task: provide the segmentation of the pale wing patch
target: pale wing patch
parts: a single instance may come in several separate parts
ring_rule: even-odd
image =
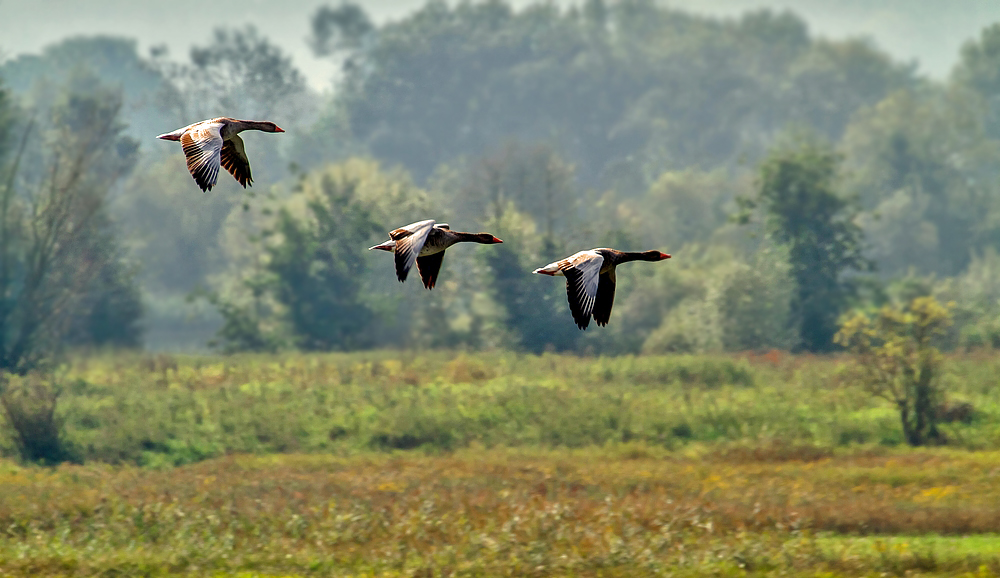
[[[556,276],[561,276],[566,269],[573,266],[577,261],[584,260],[591,256],[595,255],[594,251],[581,251],[564,259],[550,263],[533,271],[535,273],[546,274]]]
[[[204,191],[210,190],[216,184],[221,161],[220,154],[223,147],[223,140],[220,132],[221,124],[212,123],[198,126],[189,130],[182,135],[180,140],[186,159],[188,169],[199,186]]]
[[[401,282],[405,280],[409,271],[414,265],[419,254],[425,243],[429,233],[435,224],[435,220],[424,220],[391,232],[390,237],[396,241],[395,256],[395,262],[397,277]]]
[[[574,319],[581,329],[585,329],[589,323],[597,297],[600,271],[604,262],[603,256],[593,251],[583,251],[565,260],[567,266],[560,267],[567,279],[567,293],[570,306]]]
[[[389,233],[390,237],[394,240],[413,234],[416,231],[425,228],[431,228],[436,225],[434,220],[423,220],[395,229]]]

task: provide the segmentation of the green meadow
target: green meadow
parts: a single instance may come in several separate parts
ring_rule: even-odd
[[[847,382],[841,359],[781,355],[590,357],[480,353],[383,351],[345,354],[213,357],[114,355],[80,357],[51,377],[61,394],[57,413],[69,462],[52,467],[17,462],[13,437],[5,437],[0,476],[0,575],[113,576],[221,575],[464,576],[742,576],[995,575],[1000,572],[1000,459],[996,378],[999,359],[984,354],[949,357],[944,366],[950,406],[968,409],[942,426],[948,445],[914,450],[904,445],[894,410]]]

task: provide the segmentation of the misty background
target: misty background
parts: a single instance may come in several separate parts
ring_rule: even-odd
[[[546,350],[615,353],[832,348],[832,321],[810,318],[810,306],[838,313],[928,293],[960,303],[951,347],[1000,346],[1000,180],[1000,27],[1000,6],[977,2],[824,2],[589,0],[580,3],[371,1],[360,3],[187,2],[0,2],[1,157],[11,198],[39,208],[46,183],[86,183],[87,233],[71,244],[89,251],[62,255],[65,294],[39,292],[37,308],[53,312],[49,336],[72,347],[141,347],[156,351],[324,350],[390,347]],[[562,282],[530,275],[532,269],[573,252],[598,246],[671,251],[670,263],[622,268],[612,323],[605,329],[577,332],[568,311]],[[287,133],[244,135],[255,183],[245,192],[225,173],[213,191],[201,194],[185,169],[181,148],[154,135],[220,115],[275,121]],[[449,250],[438,287],[429,293],[413,280],[397,284],[388,255],[365,250],[394,228],[429,217],[461,230],[488,231],[506,240],[496,247],[459,246]],[[837,200],[836,210],[823,217],[808,204],[779,206],[769,194],[768,167],[796,166]],[[803,257],[789,223],[814,223],[813,232],[831,223],[850,223],[838,248],[859,258]],[[80,172],[61,181],[57,150],[76,141],[95,154],[79,155]],[[5,287],[14,311],[25,282],[14,275]],[[836,261],[819,281],[807,274]],[[15,263],[17,235],[5,245]]]

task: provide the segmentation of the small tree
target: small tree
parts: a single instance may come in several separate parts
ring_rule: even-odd
[[[873,317],[858,311],[844,320],[834,340],[854,354],[856,376],[869,393],[892,402],[898,408],[904,435],[911,446],[918,446],[943,440],[936,426],[935,408],[940,398],[939,371],[943,357],[933,343],[935,336],[941,335],[951,323],[951,313],[954,303],[942,304],[932,297],[924,296],[913,299],[907,307],[883,306]]]

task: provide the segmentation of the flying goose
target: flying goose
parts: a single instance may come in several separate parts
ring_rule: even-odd
[[[252,130],[274,133],[286,132],[271,121],[259,121],[239,120],[226,117],[220,117],[195,123],[168,133],[158,135],[158,139],[181,142],[186,159],[188,169],[203,192],[211,190],[216,183],[220,167],[224,167],[245,188],[253,183],[249,163],[242,140],[238,135],[241,131]]]
[[[447,223],[438,224],[433,220],[424,220],[407,225],[389,232],[390,240],[370,248],[394,253],[397,278],[401,282],[405,281],[409,271],[415,263],[421,276],[425,288],[432,289],[435,285],[446,249],[457,243],[464,242],[474,242],[482,244],[494,244],[504,242],[489,233],[472,233],[452,231]]]
[[[614,300],[616,280],[615,271],[617,265],[631,261],[658,261],[669,259],[671,255],[654,250],[639,252],[629,252],[606,248],[597,248],[576,253],[564,259],[534,270],[533,273],[554,276],[565,276],[567,280],[567,293],[571,312],[576,323],[582,331],[588,327],[591,316],[599,326],[606,326],[609,321]]]

